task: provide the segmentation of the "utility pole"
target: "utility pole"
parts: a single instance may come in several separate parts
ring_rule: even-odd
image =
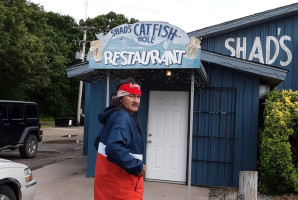
[[[72,28],[79,29],[83,29],[84,33],[83,35],[83,39],[82,41],[78,41],[79,43],[82,42],[83,42],[82,51],[80,52],[82,63],[85,61],[85,54],[87,33],[87,29],[95,29],[95,27],[89,27],[85,26],[83,27],[74,27]],[[76,123],[78,127],[80,124],[81,105],[82,94],[83,86],[83,81],[80,80],[79,87],[78,103],[77,108],[77,116]],[[85,5],[85,23],[87,19],[87,12],[88,4],[88,0],[86,0]],[[76,41],[78,40],[74,40],[74,42],[78,42]]]
[[[87,35],[87,30],[90,29],[95,29],[95,27],[89,27],[86,26],[82,27],[74,27],[72,28],[79,29],[83,29],[84,34],[83,35],[83,40],[74,40],[72,41],[81,43],[82,41],[82,51],[80,51],[80,59],[82,60],[82,64],[85,60],[86,43]],[[82,94],[83,86],[83,81],[80,80],[79,87],[78,103],[77,108],[77,118],[76,120],[78,126],[80,123],[81,105]]]
[[[77,126],[81,125],[80,124],[81,108],[82,91],[83,89],[83,82],[84,81],[80,80],[79,87],[78,103],[77,110]],[[85,60],[85,56],[86,42],[87,32],[87,28],[86,25],[84,29],[83,42],[83,46],[82,51],[83,55],[82,60],[82,64]]]

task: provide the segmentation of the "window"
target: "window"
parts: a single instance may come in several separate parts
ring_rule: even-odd
[[[7,106],[8,105],[0,104],[0,119],[8,119]]]
[[[37,107],[36,105],[26,105],[26,117],[29,118],[38,118],[38,114]]]
[[[21,105],[20,105],[14,104],[16,105],[12,105],[12,119],[21,119],[23,118],[23,114]]]

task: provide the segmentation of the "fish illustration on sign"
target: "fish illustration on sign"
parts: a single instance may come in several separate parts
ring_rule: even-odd
[[[164,49],[168,49],[168,48],[171,43],[183,46],[189,44],[189,38],[187,34],[182,30],[176,27],[165,22],[139,22],[132,24],[123,24],[118,26],[114,28],[105,35],[103,34],[96,34],[97,39],[101,41],[101,50],[103,51],[110,40],[116,39],[120,37],[125,37],[132,40],[137,43],[141,45],[148,46],[159,45],[157,44],[163,43],[162,45]]]
[[[115,67],[120,66],[124,67],[125,66],[135,67],[138,65],[157,67],[157,62],[159,66],[163,64],[166,66],[172,65],[180,66],[184,57],[190,59],[198,58],[197,53],[200,46],[200,41],[196,38],[189,38],[186,32],[177,27],[165,22],[145,21],[137,22],[133,24],[123,24],[113,28],[106,34],[96,34],[98,41],[91,43],[90,52],[91,50],[90,57],[92,63],[102,63],[102,67],[106,66],[110,64]],[[91,65],[92,67],[96,68],[95,65]],[[104,62],[101,61],[102,58]],[[97,66],[98,68],[101,64]]]

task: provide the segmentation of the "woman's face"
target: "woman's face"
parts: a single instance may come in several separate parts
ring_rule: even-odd
[[[140,95],[125,95],[127,96],[123,96],[121,100],[122,106],[129,112],[134,113],[132,112],[137,112],[140,104]]]

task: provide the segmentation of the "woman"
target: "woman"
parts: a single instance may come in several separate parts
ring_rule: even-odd
[[[117,89],[117,94],[114,100],[113,105],[105,109],[104,112],[98,115],[99,120],[104,126],[100,132],[95,142],[95,145],[98,150],[95,173],[94,186],[94,199],[99,200],[143,200],[143,175],[144,177],[146,167],[142,164],[143,154],[143,146],[142,133],[136,116],[140,103],[141,91],[140,86],[131,80],[120,83]]]

